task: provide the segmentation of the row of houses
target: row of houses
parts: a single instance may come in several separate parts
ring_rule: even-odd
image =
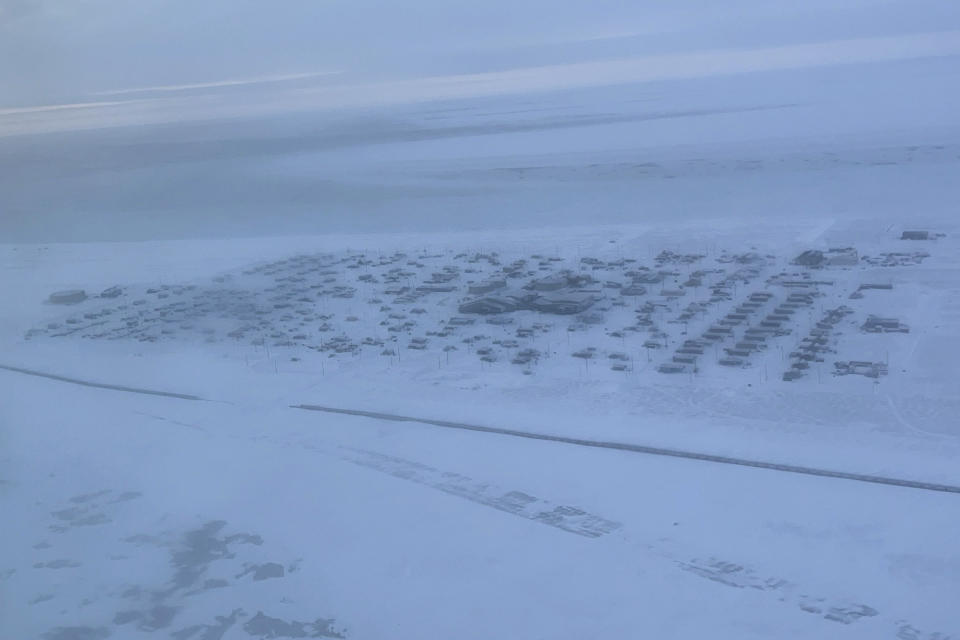
[[[783,381],[792,381],[803,377],[809,368],[811,363],[823,362],[825,353],[831,351],[832,335],[836,327],[844,318],[853,313],[853,310],[843,304],[842,306],[828,310],[802,340],[796,349],[790,353],[791,363],[790,367],[782,376]]]

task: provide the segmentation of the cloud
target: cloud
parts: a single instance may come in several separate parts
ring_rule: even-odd
[[[190,88],[218,88],[275,83],[281,87],[249,92],[239,101],[231,95],[180,95],[176,98],[124,100],[46,106],[0,111],[0,135],[36,131],[102,127],[242,116],[259,116],[294,111],[397,104],[645,82],[866,63],[926,57],[960,55],[960,30],[887,37],[851,39],[773,47],[713,50],[644,56],[613,60],[520,68],[493,72],[431,76],[359,82],[343,76],[335,85],[283,88],[282,79],[306,79],[324,74],[300,74],[110,91],[110,95],[135,94],[148,91],[183,91]],[[69,117],[60,116],[63,111],[70,111]]]
[[[315,78],[340,74],[340,71],[299,73],[240,79],[232,79],[208,82],[171,85],[163,85],[146,87],[119,89],[93,92],[93,95],[124,95],[142,93],[190,91],[200,89],[235,87],[250,85],[276,83]]]
[[[835,41],[750,49],[716,50],[647,56],[625,59],[546,66],[433,78],[392,85],[400,92],[411,91],[436,98],[451,98],[491,94],[642,82],[863,63],[937,56],[960,55],[960,30],[898,36],[839,40]]]
[[[41,114],[53,112],[89,109],[94,109],[121,106],[130,106],[136,103],[146,102],[146,100],[124,100],[122,101],[101,101],[50,105],[26,107],[19,107],[0,109],[0,117],[24,114]]]

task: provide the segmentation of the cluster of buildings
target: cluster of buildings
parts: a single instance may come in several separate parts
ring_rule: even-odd
[[[502,260],[497,252],[430,255],[424,252],[316,254],[284,259],[243,270],[244,280],[222,275],[213,285],[165,286],[130,293],[115,286],[96,297],[107,299],[123,296],[110,308],[84,309],[39,333],[115,339],[129,338],[150,342],[192,333],[207,342],[229,340],[257,345],[305,348],[329,354],[357,354],[370,346],[387,355],[433,350],[447,352],[468,348],[485,362],[506,361],[529,368],[553,351],[540,345],[541,335],[565,330],[566,340],[599,324],[625,351],[627,334],[640,335],[644,348],[664,350],[657,370],[663,373],[696,372],[706,353],[723,367],[746,367],[777,338],[791,334],[799,311],[809,309],[822,287],[834,284],[827,269],[870,264],[912,264],[928,255],[924,252],[896,252],[864,257],[853,246],[805,250],[792,260],[794,266],[773,276],[776,257],[755,252],[720,254],[713,265],[699,264],[704,254],[661,251],[649,268],[632,259],[565,258],[536,255]],[[823,362],[837,322],[852,311],[842,306],[826,312],[791,354],[784,380],[800,379],[813,362]],[[867,333],[909,332],[909,327],[893,318],[869,316],[860,328]],[[852,361],[835,365],[837,375],[883,376],[876,363]],[[88,298],[81,290],[52,294],[51,303],[76,304]],[[579,344],[566,350],[586,361],[602,353],[593,348],[580,348],[588,338],[581,335]],[[630,371],[632,358],[610,350],[612,369]],[[849,298],[860,298],[871,289],[892,289],[892,284],[862,284]],[[925,232],[904,232],[903,240],[932,240],[939,236]],[[477,334],[475,323],[511,340],[496,340]]]
[[[842,306],[826,311],[821,318],[801,341],[796,350],[790,353],[791,364],[789,369],[782,376],[783,381],[792,381],[803,377],[809,369],[811,363],[819,363],[824,361],[824,354],[831,351],[832,337],[838,323],[854,311],[848,307]]]
[[[500,314],[523,310],[531,310],[549,314],[566,315],[577,314],[587,310],[602,297],[598,288],[586,288],[592,280],[568,272],[550,276],[533,282],[525,287],[507,289],[505,281],[486,281],[473,290],[486,292],[459,305],[458,312],[465,314]]]

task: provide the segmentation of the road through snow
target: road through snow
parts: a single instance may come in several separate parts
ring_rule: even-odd
[[[361,410],[308,404],[297,404],[290,407],[296,409],[355,416],[397,422],[413,422],[433,426],[554,442],[579,446],[618,450],[651,455],[665,456],[815,476],[848,480],[939,492],[960,494],[960,486],[874,475],[771,462],[620,442],[591,440],[550,434],[508,429],[466,423]],[[0,369],[20,374],[41,377],[61,382],[102,389],[196,401],[205,399],[196,395],[95,382],[14,366],[0,364]]]
[[[414,422],[434,426],[563,443],[573,445],[626,451],[645,454],[673,457],[758,468],[793,473],[926,490],[951,493],[960,493],[960,486],[933,483],[881,476],[838,471],[695,452],[625,443],[589,440],[556,435],[499,428],[464,423],[358,410],[301,404],[292,406],[292,408],[402,422]]]
[[[157,390],[146,389],[106,383],[101,383],[64,376],[18,367],[0,364],[0,369],[22,374],[46,378],[62,382],[84,386],[140,394],[153,395],[188,400],[203,400],[203,398],[195,395]]]

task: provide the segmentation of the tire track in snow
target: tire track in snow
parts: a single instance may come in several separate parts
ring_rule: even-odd
[[[618,442],[592,440],[540,433],[485,426],[459,422],[422,418],[393,414],[306,404],[290,405],[297,409],[363,417],[398,422],[413,422],[433,426],[554,442],[579,446],[626,451],[636,453],[688,459],[714,463],[742,466],[784,472],[924,490],[960,494],[960,486],[926,482],[892,477],[856,473],[732,457],[719,455]]]

